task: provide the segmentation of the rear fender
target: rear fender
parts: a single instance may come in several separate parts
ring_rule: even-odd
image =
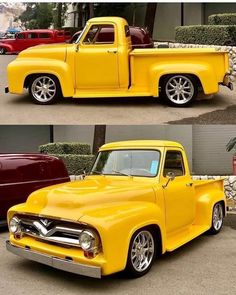
[[[224,204],[224,212],[226,212],[225,209],[225,204],[226,204],[225,200],[225,196],[223,190],[222,192],[218,190],[211,190],[211,191],[205,194],[203,194],[198,198],[196,206],[196,218],[195,223],[198,224],[204,225],[208,225],[210,229],[212,222],[212,214],[214,205],[219,202],[223,202]]]
[[[151,67],[150,71],[151,91],[154,96],[159,96],[160,78],[166,75],[183,74],[187,74],[195,76],[198,78],[205,94],[210,94],[218,92],[219,87],[217,79],[213,69],[209,64],[203,64],[205,63],[198,64],[194,64],[177,63],[173,64],[156,64]]]

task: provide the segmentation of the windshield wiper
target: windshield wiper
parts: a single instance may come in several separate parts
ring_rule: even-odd
[[[129,174],[123,173],[119,171],[113,170],[111,171],[113,172],[120,175],[125,176],[132,176]]]

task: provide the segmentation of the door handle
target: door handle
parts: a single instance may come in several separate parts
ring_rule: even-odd
[[[115,50],[108,50],[107,53],[112,53],[116,54],[118,52]]]
[[[193,185],[193,183],[187,183],[186,186],[188,187],[192,187]]]

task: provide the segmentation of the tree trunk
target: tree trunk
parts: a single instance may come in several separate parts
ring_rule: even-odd
[[[62,3],[59,2],[57,5],[57,28],[60,29],[62,28]]]
[[[154,27],[155,20],[155,16],[157,7],[157,3],[148,3],[147,6],[145,20],[145,28],[146,26],[148,30],[151,36],[152,36]]]
[[[79,3],[77,3],[77,7],[78,19],[77,27],[80,28],[82,28],[83,12],[83,4]]]
[[[106,125],[95,125],[94,129],[94,133],[93,150],[93,154],[96,154],[101,146],[105,143],[106,129]]]
[[[89,18],[93,18],[94,16],[94,4],[93,3],[89,3]]]

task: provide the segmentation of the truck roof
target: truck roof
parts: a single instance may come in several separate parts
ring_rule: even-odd
[[[182,149],[183,149],[183,147],[180,143],[171,141],[161,140],[130,140],[132,141],[127,141],[113,142],[105,144],[99,149],[102,150],[107,150],[119,148],[121,149],[124,148],[129,148],[152,147],[154,148],[159,147],[178,147]]]
[[[127,25],[127,22],[124,18],[120,17],[95,17],[90,19],[89,18],[88,22],[96,22],[100,23],[105,22],[114,22],[118,24],[119,25]]]

